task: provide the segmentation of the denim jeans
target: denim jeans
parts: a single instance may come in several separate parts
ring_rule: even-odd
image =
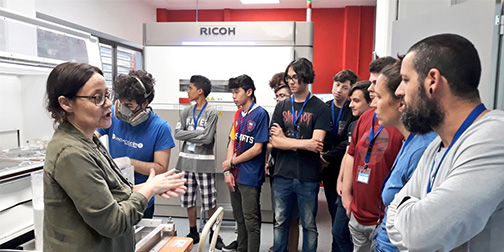
[[[333,251],[348,252],[353,252],[353,244],[348,225],[349,219],[346,214],[346,211],[342,204],[341,197],[337,202],[337,209],[334,222],[332,228],[333,242],[335,242],[337,249],[333,246]]]
[[[296,199],[298,205],[300,221],[303,228],[303,243],[302,252],[313,252],[317,251],[318,239],[318,233],[316,223],[316,217],[318,205],[319,182],[303,182],[297,179],[289,179],[279,176],[275,176],[273,187],[275,198],[275,216],[276,222],[274,228],[274,252],[284,252],[287,248],[288,235],[294,199]]]

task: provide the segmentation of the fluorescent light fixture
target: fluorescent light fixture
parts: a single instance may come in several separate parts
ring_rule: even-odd
[[[182,45],[193,46],[251,46],[256,45],[256,43],[251,41],[185,41],[181,42]]]
[[[279,4],[280,0],[239,0],[243,3],[241,4]]]

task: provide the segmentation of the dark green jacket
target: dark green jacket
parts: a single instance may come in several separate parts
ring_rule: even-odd
[[[56,130],[47,148],[44,170],[44,252],[60,251],[64,252],[75,251],[111,252],[116,251],[124,252],[133,251],[135,246],[133,226],[139,222],[147,205],[147,198],[139,193],[133,192],[130,186],[109,163],[110,155],[96,137],[92,140],[88,139],[69,123],[63,122]]]

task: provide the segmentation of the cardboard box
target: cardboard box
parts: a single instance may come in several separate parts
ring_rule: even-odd
[[[173,237],[158,251],[161,252],[191,252],[193,245],[193,240],[192,238],[184,237]]]

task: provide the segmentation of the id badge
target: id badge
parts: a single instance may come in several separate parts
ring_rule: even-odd
[[[195,152],[195,149],[196,145],[194,144],[188,144],[188,151],[193,152]]]
[[[358,169],[358,174],[357,181],[361,183],[367,184],[369,183],[369,179],[371,171],[371,168],[367,167],[367,165],[363,165],[365,166],[359,166]]]

